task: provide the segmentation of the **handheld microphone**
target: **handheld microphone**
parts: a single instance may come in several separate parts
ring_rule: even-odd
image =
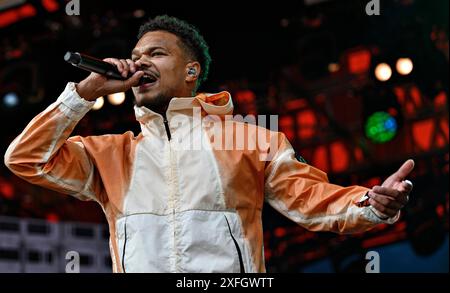
[[[81,53],[68,51],[64,56],[64,60],[74,66],[84,70],[97,73],[105,76],[112,79],[125,80],[129,78],[132,74],[125,78],[121,75],[117,68],[114,65],[93,57]],[[140,80],[138,85],[141,85],[152,81],[147,77],[142,77]]]

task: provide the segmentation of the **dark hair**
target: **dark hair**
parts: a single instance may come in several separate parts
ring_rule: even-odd
[[[153,31],[158,31],[160,30],[169,32],[177,36],[180,40],[182,49],[191,57],[200,63],[201,67],[201,72],[198,79],[197,88],[207,79],[211,58],[209,54],[209,49],[207,43],[201,35],[196,27],[180,19],[166,15],[161,15],[150,19],[140,27],[138,35],[139,40],[145,33]]]

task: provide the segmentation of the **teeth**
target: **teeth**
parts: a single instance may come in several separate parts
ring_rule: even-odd
[[[142,77],[150,82],[155,82],[156,80],[157,79],[152,76],[146,75],[145,75]]]
[[[144,75],[144,77],[152,81],[152,82],[157,80],[156,79],[156,78],[152,76],[146,75]]]

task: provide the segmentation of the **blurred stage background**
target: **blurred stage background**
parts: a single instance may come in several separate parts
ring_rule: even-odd
[[[200,90],[210,92],[229,90],[233,97],[237,114],[278,114],[280,130],[285,132],[296,150],[311,164],[327,172],[331,182],[342,185],[358,184],[370,187],[381,182],[409,157],[417,162],[411,178],[415,185],[410,202],[396,225],[382,225],[369,232],[350,236],[327,233],[312,233],[294,224],[266,205],[264,215],[264,235],[267,271],[272,272],[364,272],[366,251],[374,250],[380,253],[381,272],[449,272],[448,218],[449,206],[448,175],[449,146],[448,69],[449,58],[448,27],[449,2],[445,0],[381,0],[381,16],[367,16],[365,11],[366,0],[311,0],[246,4],[226,1],[205,4],[135,1],[80,1],[80,16],[68,16],[65,12],[66,0],[2,0],[0,4],[0,103],[1,131],[0,150],[1,154],[32,118],[56,99],[68,81],[81,81],[87,74],[62,61],[66,50],[83,52],[98,57],[128,58],[135,43],[139,25],[149,17],[161,14],[168,14],[187,20],[198,27],[209,44],[213,60],[210,78]],[[0,172],[0,272],[64,271],[65,251],[76,250],[81,252],[82,272],[104,272],[111,271],[103,211],[94,203],[84,202],[31,185],[14,176],[1,163]],[[132,108],[131,91],[125,97],[104,97],[102,107],[87,114],[73,133],[86,136],[140,130]]]

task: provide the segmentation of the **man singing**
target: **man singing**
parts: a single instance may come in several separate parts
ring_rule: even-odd
[[[381,185],[370,189],[360,186],[343,187],[329,183],[325,173],[296,158],[294,151],[284,134],[259,127],[255,125],[226,119],[233,111],[232,99],[228,92],[213,94],[197,94],[197,90],[208,74],[210,59],[207,46],[203,38],[193,26],[174,17],[158,16],[141,26],[137,43],[129,59],[104,59],[115,65],[124,77],[131,75],[126,81],[111,80],[94,72],[79,83],[69,82],[59,98],[44,111],[35,117],[11,144],[5,155],[5,163],[12,172],[29,182],[72,195],[82,200],[94,200],[100,204],[106,216],[110,231],[110,248],[114,272],[265,272],[261,213],[264,200],[291,220],[312,231],[333,231],[339,233],[351,233],[365,231],[380,223],[393,223],[399,218],[400,210],[407,202],[412,185],[406,178],[415,165],[411,159],[407,161]],[[85,136],[70,136],[75,126],[92,107],[96,98],[131,88],[135,97],[135,113],[142,130],[137,137],[130,131],[120,135]],[[196,148],[181,147],[195,132],[208,147]],[[218,136],[227,138],[233,141],[244,141],[245,148],[225,148],[218,142]],[[144,75],[150,79],[149,84],[137,85]],[[195,112],[201,117],[201,123],[195,123]],[[260,139],[267,140],[268,144],[260,144]]]

